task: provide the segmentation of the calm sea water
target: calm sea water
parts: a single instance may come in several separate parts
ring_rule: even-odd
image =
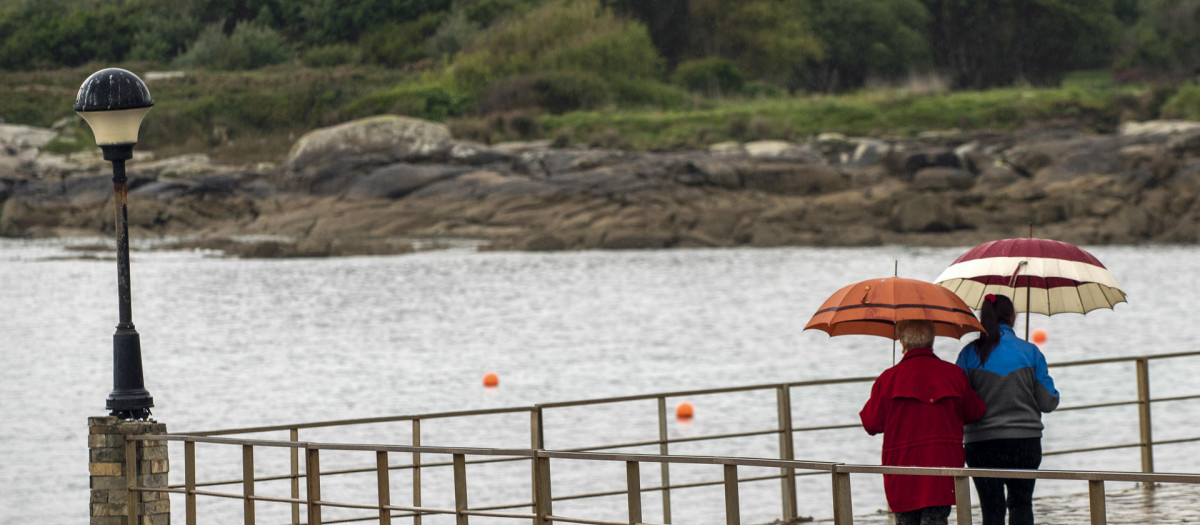
[[[884,339],[858,336],[834,338],[801,329],[820,303],[841,285],[897,272],[904,277],[931,280],[966,248],[934,249],[891,246],[859,249],[747,249],[548,253],[482,253],[451,249],[403,256],[281,260],[229,260],[198,252],[134,252],[132,260],[133,319],[141,335],[146,386],[155,399],[154,417],[173,432],[496,407],[668,391],[874,375],[892,364],[892,344]],[[102,415],[111,383],[111,337],[117,317],[116,262],[107,251],[92,259],[63,248],[67,243],[0,240],[0,348],[0,404],[8,423],[0,427],[0,523],[80,524],[88,517],[87,417]],[[1131,303],[1084,315],[1033,316],[1031,326],[1049,332],[1043,348],[1051,362],[1196,350],[1200,332],[1191,308],[1200,294],[1200,246],[1088,247],[1114,274]],[[550,449],[655,438],[655,404],[548,410],[546,442]],[[670,421],[672,437],[774,428],[773,392],[691,398],[698,415],[690,423]],[[1136,410],[1125,408],[1048,414],[1046,450],[1137,441]],[[527,415],[427,423],[421,440],[427,445],[528,447]],[[1054,371],[1066,405],[1131,399],[1135,394],[1130,364]],[[855,422],[869,384],[794,392],[795,426]],[[804,434],[796,438],[798,459],[877,463],[880,441],[855,429]],[[528,464],[472,469],[497,486],[472,486],[472,504],[527,498]],[[623,488],[623,468],[555,464],[555,493]],[[1154,396],[1193,394],[1200,360],[1190,358],[1152,363]],[[678,446],[674,453],[772,457],[778,453],[775,436]],[[1042,468],[1139,469],[1136,449],[1047,458]],[[1196,436],[1194,401],[1155,405],[1155,439]],[[743,486],[743,522],[762,523],[778,517],[778,481]],[[407,444],[407,425],[302,434],[304,440]],[[675,523],[716,523],[722,511],[681,492],[673,494]],[[1157,447],[1158,471],[1200,472],[1195,444]],[[802,480],[801,515],[830,516],[827,477]],[[854,477],[855,513],[870,513],[884,507],[878,476]],[[565,515],[589,505],[606,519],[623,520],[623,499],[555,505]],[[240,501],[206,507],[207,524],[240,520]],[[671,482],[720,478],[719,470],[678,468]],[[433,490],[447,481],[429,473],[424,504],[447,503]],[[1038,493],[1085,491],[1087,486],[1044,481]],[[952,361],[963,342],[939,338],[935,350]],[[480,380],[488,370],[500,375],[500,388],[484,389]],[[322,462],[373,465],[373,458],[341,459],[332,454]],[[647,494],[646,519],[658,520],[656,495]],[[695,491],[719,505],[721,487]],[[657,484],[657,469],[646,468],[644,486]],[[172,450],[175,483],[183,463]],[[241,465],[232,462],[222,469],[237,477]],[[342,489],[330,483],[326,498]]]

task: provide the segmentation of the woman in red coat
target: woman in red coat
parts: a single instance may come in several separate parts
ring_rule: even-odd
[[[902,321],[897,324],[897,334],[905,352],[901,362],[885,371],[875,381],[870,398],[860,413],[862,424],[869,435],[883,433],[882,464],[890,466],[915,466],[960,468],[964,466],[963,425],[980,419],[985,414],[985,403],[973,390],[965,373],[955,364],[941,360],[933,353],[934,327],[930,321]],[[897,525],[930,525],[947,523],[951,505],[955,504],[954,478],[945,476],[884,475],[885,492]]]

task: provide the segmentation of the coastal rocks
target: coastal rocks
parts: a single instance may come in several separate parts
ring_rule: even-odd
[[[724,144],[697,151],[643,152],[581,147],[554,147],[548,140],[490,145],[455,140],[441,124],[385,115],[315,131],[300,139],[283,165],[221,166],[201,154],[162,159],[141,151],[129,164],[130,229],[136,236],[181,237],[180,246],[205,247],[248,258],[400,253],[436,246],[467,245],[496,250],[648,249],[687,247],[910,244],[962,245],[1022,234],[1032,222],[1038,235],[1080,243],[1197,242],[1200,225],[1200,123],[1170,122],[1124,126],[1119,134],[1097,134],[1064,127],[1029,129],[1014,133],[945,131],[914,138],[857,138],[827,133],[806,142],[766,141]],[[112,229],[112,187],[104,161],[92,153],[69,158],[22,145],[21,169],[14,175],[0,174],[0,236],[102,235]],[[22,131],[20,144],[38,144],[47,134]]]

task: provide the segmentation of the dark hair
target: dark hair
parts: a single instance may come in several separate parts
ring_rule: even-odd
[[[985,331],[975,342],[975,349],[980,358],[981,364],[985,363],[990,353],[998,344],[1000,337],[1000,324],[1006,324],[1010,325],[1015,317],[1015,309],[1012,301],[1007,296],[1001,295],[988,294],[983,301],[980,310],[980,319]]]

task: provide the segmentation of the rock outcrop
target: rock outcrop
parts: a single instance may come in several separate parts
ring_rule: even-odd
[[[221,166],[201,154],[159,160],[144,152],[128,163],[130,228],[134,235],[175,239],[178,245],[211,247],[246,256],[342,255],[356,253],[400,253],[440,243],[469,242],[486,249],[545,250],[752,246],[913,244],[962,245],[1026,234],[1031,223],[1037,235],[1083,244],[1200,241],[1200,122],[1127,123],[1117,134],[1101,135],[1070,128],[1046,128],[1015,132],[937,132],[910,139],[857,138],[826,134],[802,144],[775,141],[718,144],[704,151],[636,152],[590,148],[554,148],[547,142],[484,145],[454,139],[444,125],[403,117],[381,116],[317,130],[299,138],[283,165]],[[61,156],[42,151],[56,132],[0,124],[0,236],[111,236],[112,190],[106,164],[95,155]]]

